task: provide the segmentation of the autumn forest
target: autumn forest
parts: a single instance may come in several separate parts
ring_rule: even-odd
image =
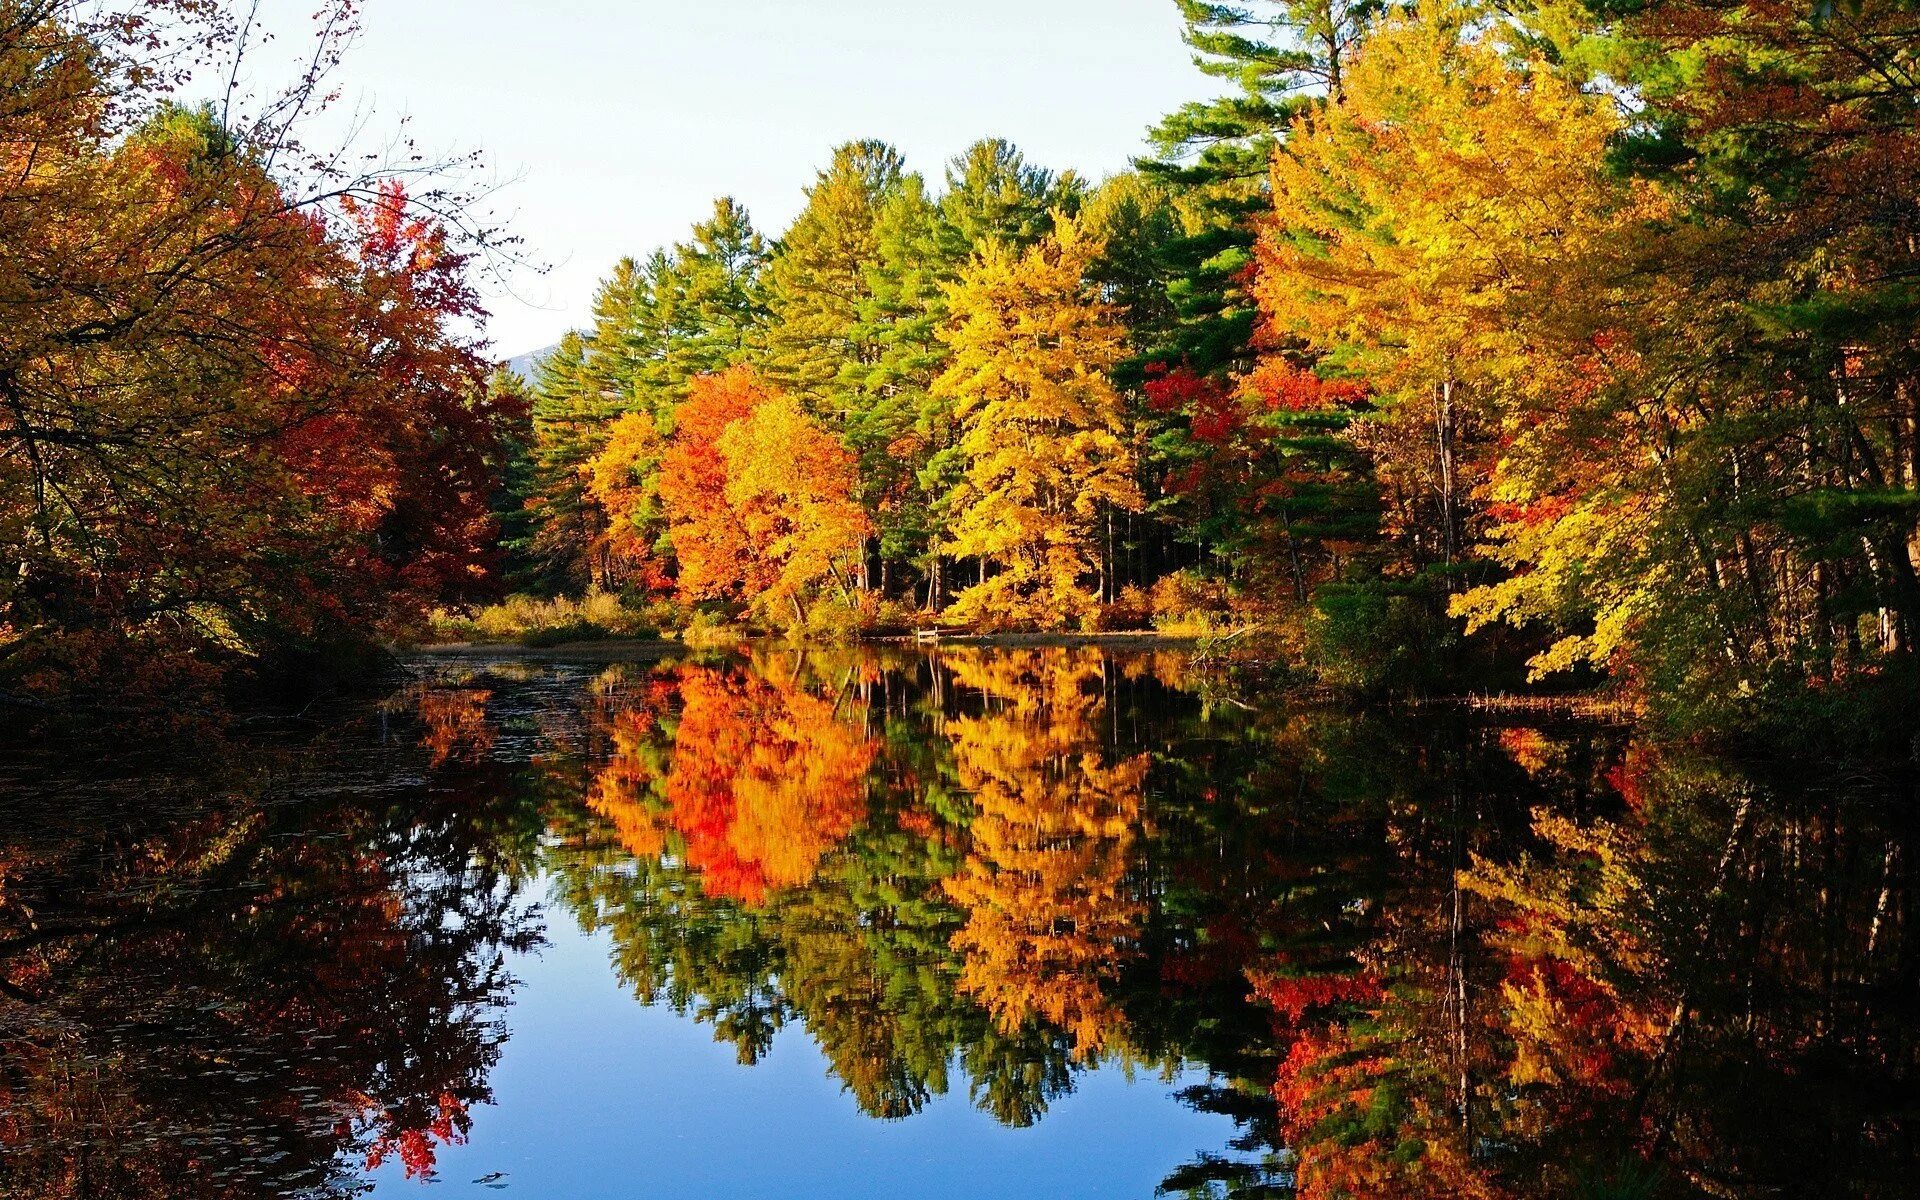
[[[1920,6],[1905,0],[1153,0],[1167,58],[1210,98],[1169,105],[1102,171],[1023,150],[982,95],[939,97],[970,129],[924,157],[879,138],[821,139],[777,213],[729,175],[611,250],[529,355],[494,340],[524,281],[555,276],[488,160],[355,109],[343,80],[378,3],[307,0],[290,23],[271,0],[0,0],[0,1200],[327,1200],[455,1195],[1004,1200],[1901,1200],[1920,1171],[1920,942],[1908,929],[1920,875]],[[740,64],[815,20],[849,51],[932,71],[903,32],[938,6],[819,4],[723,15]],[[546,55],[502,21],[590,24],[582,6],[403,0],[445,16],[449,45]],[[615,3],[591,18],[628,33],[708,36],[681,6]],[[534,107],[534,78],[622,90],[573,61],[460,83]],[[977,18],[1054,69],[1138,70],[1087,44],[1056,45]],[[598,141],[658,101],[625,91],[580,124]],[[1045,77],[1049,104],[1089,112],[1118,100]],[[667,116],[748,95],[716,72]],[[840,79],[886,130],[893,95]],[[746,120],[724,150],[749,157],[775,136]]]
[[[612,266],[586,328],[540,357],[528,380],[492,366],[473,281],[512,241],[477,219],[457,168],[404,150],[364,165],[299,140],[356,17],[347,4],[323,14],[307,77],[247,114],[187,100],[199,65],[243,36],[221,6],[11,0],[0,11],[6,89],[0,525],[11,562],[0,587],[0,668],[13,695],[209,686],[362,645],[449,635],[678,635],[691,627],[826,638],[944,629],[1252,634],[1271,660],[1332,686],[1405,692],[1607,685],[1684,710],[1740,698],[1907,681],[1919,609],[1920,396],[1913,385],[1913,20],[1902,5],[1537,4],[1181,3],[1192,54],[1223,94],[1166,116],[1132,170],[1096,182],[986,138],[929,177],[875,140],[833,148],[789,228],[764,232],[729,198],[676,244]]]

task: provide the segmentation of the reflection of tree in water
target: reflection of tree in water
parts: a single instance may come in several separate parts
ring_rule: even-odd
[[[424,730],[422,745],[430,753],[430,766],[439,767],[451,761],[482,757],[493,748],[496,735],[487,715],[487,704],[492,695],[491,689],[482,687],[423,686],[413,689],[409,697]]]
[[[903,1118],[957,1086],[1004,1123],[1030,1125],[1094,1062],[1209,1069],[1184,1100],[1239,1122],[1239,1138],[1172,1171],[1162,1191],[1198,1197],[1902,1196],[1916,1163],[1909,1127],[1918,967],[1908,924],[1913,812],[1883,781],[1771,778],[1597,730],[1501,727],[1464,718],[1237,702],[1230,685],[1164,664],[1079,651],[944,651],[927,656],[849,651],[606,670],[465,668],[403,699],[424,726],[413,756],[315,751],[348,787],[272,804],[263,785],[202,786],[192,801],[40,798],[0,859],[1,1196],[257,1195],[345,1188],[367,1159],[401,1158],[418,1170],[462,1130],[498,1051],[502,953],[527,937],[507,896],[538,860],[584,925],[611,933],[618,969],[638,994],[704,1020],[754,1062],[786,1023],[800,1021],[866,1113]]]
[[[1366,715],[1314,707],[1211,705],[1218,684],[1183,694],[1177,670],[1142,670],[1089,652],[960,650],[863,669],[825,659],[760,669],[680,667],[626,683],[604,716],[613,752],[591,798],[639,860],[577,828],[561,871],[575,906],[614,932],[623,970],[641,992],[709,1020],[751,1061],[785,1022],[800,1018],[866,1112],[901,1117],[949,1089],[957,1063],[977,1103],[1010,1124],[1030,1124],[1072,1086],[1076,1062],[1122,1052],[1130,1063],[1210,1067],[1186,1101],[1240,1122],[1240,1139],[1171,1173],[1166,1192],[1197,1196],[1491,1197],[1764,1195],[1798,1176],[1817,1195],[1895,1195],[1913,1149],[1890,1100],[1911,1082],[1914,956],[1904,936],[1909,856],[1900,810],[1866,794],[1773,785],[1641,749],[1622,760],[1614,732],[1500,727],[1459,717]],[[747,721],[817,789],[807,802],[852,817],[813,824],[796,871],[748,890],[696,862],[666,781],[698,777],[717,746],[729,781],[753,761],[753,739],[685,738],[686,693],[747,713],[803,711],[827,721]],[[870,744],[849,802],[843,775],[806,769],[809,754]],[[647,814],[642,841],[611,779]],[[765,845],[722,828],[729,846]]]
[[[1029,1124],[1072,1085],[1073,1064],[1113,1050],[1156,1068],[1200,1061],[1222,1074],[1189,1098],[1247,1122],[1249,1151],[1268,1144],[1276,1122],[1267,1092],[1283,1050],[1266,1010],[1251,1002],[1254,984],[1286,979],[1333,1004],[1384,890],[1381,846],[1391,818],[1389,780],[1418,780],[1406,759],[1371,752],[1379,729],[1308,713],[1269,726],[1215,715],[1158,681],[1179,676],[1173,664],[1124,666],[1091,651],[950,652],[876,673],[822,660],[746,668],[681,665],[604,681],[595,705],[609,755],[585,790],[617,841],[577,828],[557,862],[564,895],[586,923],[613,931],[620,969],[641,995],[709,1021],[752,1062],[786,1021],[799,1016],[868,1113],[905,1116],[948,1088],[957,1061],[977,1103],[1010,1124]],[[739,847],[732,829],[684,819],[733,805],[757,738],[800,764],[842,745],[872,745],[852,804],[836,784],[808,802],[865,815],[831,843],[804,842],[812,876],[801,885],[739,887],[741,855],[694,854],[697,838]],[[1270,1180],[1278,1169],[1237,1159],[1195,1165],[1207,1180]],[[677,805],[674,779],[720,779],[724,804]],[[695,704],[742,716],[724,723],[682,715]],[[762,714],[799,710],[830,719],[782,724]],[[799,771],[798,775],[844,782],[852,773]]]
[[[354,1192],[362,1165],[394,1157],[413,1175],[432,1171],[436,1146],[462,1138],[505,1037],[499,1014],[510,985],[504,956],[537,940],[503,879],[516,865],[499,858],[500,802],[477,814],[489,791],[456,797],[374,787],[417,767],[410,752],[373,755],[371,776],[313,773],[337,747],[279,751],[252,746],[231,770],[147,763],[139,776],[74,786],[50,775],[18,781],[0,866],[0,1195],[25,1198],[315,1195]],[[315,795],[287,792],[288,772]]]
[[[1274,1076],[1287,1158],[1283,1194],[1317,1197],[1902,1195],[1916,1161],[1909,1119],[1892,1097],[1911,1094],[1915,1067],[1913,957],[1903,933],[1910,815],[1879,788],[1818,788],[1642,746],[1604,775],[1577,738],[1464,729],[1449,734],[1452,745],[1494,748],[1533,778],[1515,779],[1490,752],[1430,778],[1428,797],[1389,800],[1386,889],[1358,923],[1348,971],[1298,971],[1296,952],[1282,948],[1252,973],[1286,1053]],[[1464,859],[1446,851],[1445,814],[1475,813]],[[1511,811],[1523,797],[1532,816],[1491,834],[1480,826]]]
[[[786,657],[768,656],[751,671],[686,666],[647,685],[651,701],[672,700],[671,708],[645,704],[617,709],[611,720],[615,754],[597,779],[590,803],[613,821],[636,854],[657,854],[668,848],[700,874],[708,891],[759,906],[769,891],[807,884],[821,856],[846,836],[865,814],[865,777],[876,750],[858,711],[841,714],[842,698],[816,695],[799,686],[796,667]],[[661,722],[670,722],[673,749],[661,774],[646,749]]]
[[[1475,864],[1468,883],[1494,907],[1497,922],[1488,939],[1503,965],[1488,1102],[1490,1119],[1522,1135],[1512,1174],[1540,1192],[1619,1172],[1663,1179],[1669,1191],[1738,1195],[1897,1195],[1910,1188],[1916,1153],[1911,1107],[1888,1100],[1914,1094],[1920,970],[1907,930],[1913,814],[1910,797],[1866,781],[1749,772],[1687,753],[1638,748],[1612,773],[1623,803],[1608,813],[1536,812],[1530,852]]]
[[[948,658],[957,685],[984,697],[980,711],[947,720],[959,785],[972,799],[968,852],[960,871],[945,881],[946,891],[967,915],[951,944],[964,958],[958,988],[984,1005],[1003,1034],[1011,1037],[1036,1020],[1071,1035],[1076,1056],[1089,1059],[1122,1036],[1120,1013],[1110,1000],[1111,985],[1133,956],[1145,905],[1126,884],[1137,841],[1148,834],[1142,825],[1141,787],[1149,762],[1144,753],[1106,762],[1098,721],[1104,707],[1102,655],[1091,650],[958,654]]]
[[[950,1068],[958,1060],[979,1103],[1011,1123],[1028,1124],[1068,1087],[1069,1036],[1054,1028],[1002,1030],[955,990],[961,961],[950,945],[963,920],[942,885],[961,863],[966,806],[929,692],[856,658],[757,659],[754,670],[681,664],[603,691],[601,707],[612,755],[596,772],[588,800],[634,859],[587,834],[574,839],[557,864],[563,895],[588,924],[612,929],[621,971],[638,993],[709,1021],[749,1062],[759,1058],[782,1023],[799,1015],[866,1112],[891,1117],[909,1115],[951,1086]],[[765,870],[785,860],[803,869]],[[747,887],[737,863],[753,867]],[[725,845],[728,855],[695,849]]]

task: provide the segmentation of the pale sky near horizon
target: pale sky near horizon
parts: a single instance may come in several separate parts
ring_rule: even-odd
[[[364,32],[338,76],[343,108],[370,111],[370,137],[409,117],[411,135],[432,151],[482,150],[494,173],[513,180],[493,205],[550,273],[517,279],[510,294],[489,286],[490,333],[502,358],[546,346],[586,320],[595,285],[618,258],[682,239],[719,194],[735,195],[771,237],[790,220],[833,145],[862,136],[888,140],[937,186],[945,161],[982,136],[1006,136],[1039,164],[1100,179],[1145,150],[1145,129],[1167,110],[1220,89],[1192,66],[1173,0],[977,0],[965,5],[917,0],[742,0],[710,4],[632,0],[364,0]],[[265,18],[278,34],[275,52],[256,58],[255,83],[269,84],[273,60],[295,48],[305,33],[311,0],[268,0]]]

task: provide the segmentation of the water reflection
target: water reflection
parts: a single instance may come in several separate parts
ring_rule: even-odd
[[[327,1195],[357,1190],[361,1168],[395,1158],[414,1176],[431,1172],[437,1148],[463,1139],[474,1107],[489,1101],[488,1074],[499,1056],[511,983],[506,958],[535,944],[538,926],[506,882],[532,842],[514,839],[511,813],[435,803],[424,787],[391,789],[392,760],[343,795],[297,795],[260,764],[285,765],[305,757],[282,749],[245,763],[185,776],[161,769],[80,783],[64,765],[8,781],[0,877],[0,1192],[18,1198]]]
[[[1033,1126],[1095,1068],[1169,1079],[1202,1067],[1184,1102],[1235,1119],[1237,1139],[1167,1170],[1162,1194],[1202,1197],[1898,1196],[1912,1178],[1918,963],[1908,930],[1914,812],[1910,780],[1744,769],[1604,728],[1341,711],[1280,697],[1256,702],[1230,678],[1179,659],[1059,649],[909,652],[762,650],[727,659],[577,666],[513,660],[426,663],[416,687],[304,744],[248,745],[227,765],[76,771],[71,762],[28,763],[6,787],[12,821],[0,857],[0,1194],[12,1196],[314,1195],[348,1191],[383,1161],[421,1177],[468,1132],[511,1022],[509,966],[549,919],[574,922],[612,946],[612,969],[635,997],[701,1023],[751,1065],[784,1029],[803,1028],[862,1111],[906,1119],[953,1093],[1010,1127]]]

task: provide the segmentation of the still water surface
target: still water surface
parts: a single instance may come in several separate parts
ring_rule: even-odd
[[[20,747],[0,780],[0,1195],[11,1197],[524,1196],[547,1197],[1906,1196],[1914,1163],[1917,955],[1908,931],[1915,806],[1900,779],[1745,769],[1588,724],[1344,711],[1261,690],[1182,656],[1053,650],[761,651],[661,662],[425,658],[387,702],[299,729],[202,745],[189,756]]]

